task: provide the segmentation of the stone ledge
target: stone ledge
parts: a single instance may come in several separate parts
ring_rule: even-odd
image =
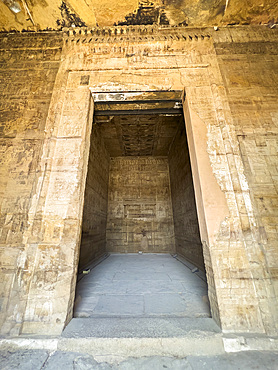
[[[202,318],[194,319],[190,318],[164,317],[159,318],[157,317],[148,318],[144,317],[129,318],[117,317],[113,318],[107,317],[109,318],[73,318],[62,334],[62,338],[148,338],[177,338],[189,336],[198,338],[203,337],[207,337],[221,334],[221,331],[212,318]]]
[[[180,337],[156,338],[105,338],[89,337],[77,338],[71,337],[67,338],[59,337],[24,337],[4,338],[0,339],[0,350],[12,352],[26,350],[42,350],[51,352],[58,351],[65,353],[70,353],[74,352],[85,355],[90,355],[100,361],[105,361],[111,364],[117,362],[133,357],[138,358],[142,358],[148,356],[169,356],[177,358],[183,358],[189,356],[221,356],[226,354],[240,352],[238,353],[257,351],[261,353],[274,353],[278,351],[278,337],[269,337],[260,335],[254,336],[250,334],[239,335],[233,334],[211,333],[209,334],[204,332],[197,336],[189,332],[188,334]]]
[[[58,344],[58,349],[62,351],[77,351],[81,353],[91,354],[96,357],[100,356],[110,363],[110,357],[116,357],[115,356],[123,358],[130,357],[157,356],[168,356],[185,357],[189,355],[216,355],[224,353],[223,343],[220,335],[216,335],[212,337],[208,337],[192,338],[191,336],[176,338],[175,337],[171,338],[81,338],[83,339],[65,338],[61,339]]]
[[[225,352],[230,353],[230,352],[251,351],[278,351],[278,337],[270,337],[262,335],[254,336],[249,334],[239,335],[225,335],[224,333],[222,338]]]

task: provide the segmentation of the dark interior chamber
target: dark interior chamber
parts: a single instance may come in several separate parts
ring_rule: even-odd
[[[94,261],[106,253],[135,253],[139,252],[148,253],[176,253],[204,271],[204,264],[198,224],[190,162],[183,116],[167,114],[147,115],[123,115],[114,116],[95,116],[92,131],[84,205],[79,270],[86,268]]]

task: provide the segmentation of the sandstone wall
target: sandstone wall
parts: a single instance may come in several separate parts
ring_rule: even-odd
[[[58,66],[53,55],[60,59],[59,36],[52,34],[54,46],[45,48],[47,36],[34,47],[29,44],[39,36],[23,35],[8,36],[1,49],[5,64],[3,90],[3,104],[10,104],[5,111],[5,151],[1,182],[2,210],[4,225],[1,230],[3,252],[2,261],[5,290],[2,312],[5,323],[1,330],[6,333],[13,333],[17,330],[23,333],[59,333],[71,317],[74,297],[87,164],[93,105],[90,99],[90,91],[185,90],[184,108],[198,214],[202,239],[212,316],[225,331],[276,333],[278,320],[276,279],[277,267],[277,178],[275,174],[277,167],[277,104],[276,79],[278,30],[261,27],[233,27],[216,31],[212,29],[164,28],[142,26],[87,30],[70,28],[64,35],[63,54],[56,78],[46,125],[42,155],[38,146],[32,147],[43,130],[27,130],[26,123],[44,123],[51,92],[42,72],[34,85],[30,77],[37,73],[38,65],[54,78]],[[34,111],[43,111],[37,118],[30,118],[30,110],[23,109],[31,101]],[[19,127],[15,138],[10,122]],[[26,78],[27,66],[31,66],[31,74]],[[18,76],[26,81],[23,86]],[[10,111],[15,116],[9,121]],[[17,99],[20,92],[24,98]]]
[[[169,154],[169,166],[171,190],[171,196],[173,207],[173,213],[175,237],[176,252],[181,255],[190,262],[204,271],[204,261],[198,223],[194,190],[192,180],[192,176],[189,156],[185,131],[184,127],[181,127],[178,132],[172,144]]]
[[[138,251],[158,253],[170,253],[175,251],[174,243],[173,216],[170,194],[169,175],[168,163],[167,158],[155,157],[116,157],[111,159],[111,163],[109,179],[109,195],[108,210],[107,233],[107,251],[114,252],[133,253]]]
[[[4,318],[3,313],[8,316],[13,314],[14,306],[20,307],[18,317],[20,321],[25,310],[25,297],[29,279],[28,263],[25,258],[27,253],[25,233],[29,225],[29,212],[37,178],[37,173],[45,134],[44,130],[55,79],[60,63],[62,40],[61,34],[16,34],[0,35],[0,160],[1,164],[0,175],[0,251],[1,268],[0,289],[1,311],[0,325],[2,327]]]
[[[240,147],[240,154],[243,161],[244,171],[250,191],[252,203],[247,208],[243,208],[244,200],[236,190],[236,196],[238,200],[238,211],[241,215],[242,228],[247,237],[246,241],[250,255],[255,240],[259,243],[261,251],[259,263],[261,267],[256,271],[251,267],[251,273],[259,283],[258,294],[263,301],[267,302],[275,317],[275,305],[277,305],[278,289],[278,172],[278,88],[278,40],[275,32],[272,32],[272,38],[267,37],[266,33],[258,33],[255,39],[242,32],[232,32],[223,38],[221,34],[215,46],[217,57],[233,120],[234,128]],[[237,265],[243,267],[242,260],[237,259]],[[265,286],[268,292],[268,297],[262,293]],[[253,230],[255,224],[257,229]]]
[[[79,267],[81,269],[88,265],[94,260],[100,257],[106,250],[106,229],[107,215],[108,193],[109,166],[110,158],[102,139],[98,126],[94,125],[92,130],[90,150],[84,202],[84,205],[82,227],[82,236],[80,248]]]

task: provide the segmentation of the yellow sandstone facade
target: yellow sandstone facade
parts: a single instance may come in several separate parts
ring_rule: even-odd
[[[208,281],[208,291],[212,317],[225,332],[277,333],[278,317],[277,299],[278,289],[278,206],[277,141],[278,119],[278,33],[276,29],[248,26],[228,27],[224,29],[144,26],[119,26],[102,28],[73,28],[58,32],[24,33],[4,33],[0,35],[1,101],[1,176],[0,180],[1,208],[0,244],[1,258],[1,334],[59,334],[72,317],[79,256],[93,260],[108,251],[126,252],[117,247],[116,239],[123,245],[133,245],[129,251],[137,252],[139,247],[155,252],[156,240],[164,245],[162,250],[182,254],[202,269],[202,253]],[[116,121],[107,135],[93,125],[95,108],[94,93],[162,92],[180,91],[185,127],[166,158],[162,149],[134,158],[136,170],[123,169],[127,160],[121,154],[111,159],[113,131],[126,128],[123,121]],[[201,231],[199,239],[193,238],[195,249],[187,254],[179,224],[196,207],[197,215],[188,229]],[[158,221],[145,223],[145,229],[151,228],[152,236],[145,238],[144,230],[128,232],[123,227],[141,227],[140,218],[128,223],[128,217],[139,211]],[[89,245],[82,235],[82,221],[98,249],[79,253],[81,245]],[[192,182],[180,188],[179,172],[192,170]],[[175,148],[188,146],[187,162],[181,162]],[[86,185],[86,179],[95,195],[95,203],[86,208],[89,189]],[[125,183],[132,195],[125,203],[120,193]],[[178,201],[186,191],[197,204]],[[139,187],[144,199],[134,209],[134,201]],[[157,198],[147,191],[153,174],[156,180],[153,186]],[[127,133],[121,137],[126,148],[135,148],[126,144]],[[113,169],[114,182],[109,177],[108,168]],[[155,122],[152,127],[164,127],[162,123]],[[89,225],[87,214],[96,222]],[[166,140],[169,131],[158,140]],[[100,135],[90,139],[95,130]],[[96,235],[103,235],[96,244]],[[107,195],[112,185],[114,193]],[[128,234],[132,243],[125,242]],[[169,182],[173,196],[170,200]],[[160,223],[167,229],[159,230]],[[95,176],[102,179],[95,183]],[[90,167],[94,161],[97,167]]]

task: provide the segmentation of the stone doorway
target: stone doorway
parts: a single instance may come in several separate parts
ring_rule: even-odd
[[[147,265],[149,260],[145,255],[150,253],[153,264],[157,255],[157,261],[167,254],[171,260],[170,254],[179,256],[187,266],[183,272],[185,274],[197,267],[201,275],[200,286],[195,293],[200,295],[199,307],[204,301],[208,308],[207,289],[205,279],[205,269],[196,208],[190,161],[181,102],[181,91],[177,92],[163,92],[112,94],[94,93],[95,106],[85,193],[79,265],[79,279],[84,277],[83,272],[93,267],[100,259],[109,254],[125,254],[136,259],[134,254],[143,254]],[[76,315],[79,316],[82,305],[82,296],[91,298],[91,308],[100,296],[93,291],[104,288],[99,287],[99,281],[94,280],[95,268],[90,272],[90,278],[86,276],[78,285],[76,297]],[[209,315],[209,309],[205,309],[202,314]],[[118,281],[112,281],[109,289]],[[120,283],[117,289],[121,289]]]

